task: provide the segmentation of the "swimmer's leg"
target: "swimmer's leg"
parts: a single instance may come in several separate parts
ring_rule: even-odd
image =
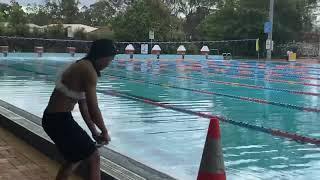
[[[87,160],[89,164],[89,179],[92,180],[101,180],[100,163],[100,155],[98,150],[97,150],[93,152]]]
[[[69,162],[65,162],[61,167],[58,172],[56,179],[57,180],[67,180],[68,178],[77,167],[79,166],[81,162],[73,163]]]
[[[86,162],[87,161],[89,165],[89,179],[92,180],[101,180],[100,163],[100,155],[98,150],[96,150],[87,158]],[[67,180],[71,175],[74,170],[80,165],[82,161],[75,163],[67,162],[62,165],[57,175],[56,180]]]

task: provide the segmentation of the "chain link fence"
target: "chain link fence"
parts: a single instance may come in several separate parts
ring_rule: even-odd
[[[274,54],[281,55],[285,56],[287,53],[287,51],[292,51],[296,53],[298,57],[305,57],[312,58],[319,57],[320,55],[320,42],[313,43],[303,42],[291,42],[289,43],[276,45],[274,49]]]

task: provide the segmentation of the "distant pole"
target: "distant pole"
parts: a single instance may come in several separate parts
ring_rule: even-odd
[[[260,60],[260,56],[259,51],[260,50],[259,43],[259,39],[260,38],[256,39],[256,49],[258,56],[258,60]]]
[[[274,8],[274,0],[270,0],[269,18],[269,20],[271,24],[271,32],[268,33],[268,39],[270,42],[270,49],[267,50],[267,60],[271,60],[272,56],[271,58],[272,54],[272,48],[271,48],[273,44],[272,43],[272,38],[273,28],[273,24]]]
[[[149,34],[150,44],[151,48],[150,46],[151,51],[150,52],[152,51],[152,46],[154,38],[154,31],[153,30],[149,30]]]
[[[319,45],[319,52],[318,56],[320,59],[320,32],[317,32]],[[319,13],[319,15],[320,15],[320,14]]]
[[[152,44],[153,40],[151,38],[150,51],[151,53],[153,46],[152,47],[153,42]]]

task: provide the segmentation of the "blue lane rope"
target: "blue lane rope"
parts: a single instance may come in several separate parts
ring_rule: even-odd
[[[123,76],[119,76],[113,75],[108,74],[108,76],[113,77],[115,77],[126,80],[132,80],[135,82],[148,84],[165,87],[177,89],[190,91],[203,94],[210,95],[214,95],[226,97],[230,98],[235,99],[252,102],[263,104],[268,104],[283,107],[298,110],[310,112],[315,112],[319,113],[320,111],[320,109],[316,108],[308,107],[304,107],[290,104],[277,102],[269,101],[262,99],[245,97],[226,94],[209,91],[194,89],[181,87],[169,84],[160,83],[156,83],[148,81],[144,81],[136,78],[128,78]]]
[[[217,116],[194,111],[181,108],[173,106],[167,103],[163,103],[159,101],[144,97],[131,94],[130,93],[120,92],[113,90],[108,91],[102,90],[97,89],[97,92],[104,94],[113,96],[120,97],[149,104],[164,108],[188,114],[193,115],[204,118],[210,119],[214,118],[218,118],[220,121],[235,125],[237,126],[262,132],[276,136],[293,140],[299,143],[308,143],[313,144],[319,146],[320,144],[320,139],[316,138],[313,138],[301,135],[283,131],[276,129],[266,128],[266,127],[254,125],[242,122],[232,120],[221,116]],[[11,66],[7,66],[13,69],[18,70],[30,72],[41,75],[45,75],[49,76],[50,74],[35,71],[27,70],[23,68],[15,68]]]
[[[303,111],[320,113],[320,109],[316,108],[308,107],[304,107],[290,104],[277,102],[269,101],[262,99],[245,97],[241,96],[232,95],[220,93],[209,91],[200,90],[196,89],[192,89],[188,88],[180,87],[174,85],[157,83],[152,82],[148,81],[143,81],[139,79],[131,78],[132,79],[136,81],[136,82],[150,84],[165,87],[173,88],[177,89],[190,91],[205,94],[210,95],[214,95],[226,97],[230,98],[235,99],[252,102],[263,104],[268,104],[282,107],[292,109]],[[119,77],[118,78],[126,79],[130,79],[123,76],[118,76]],[[117,76],[113,75],[108,75],[110,76],[117,77]]]
[[[307,92],[303,91],[297,91],[293,90],[276,88],[261,86],[246,84],[239,83],[233,82],[228,82],[215,80],[209,79],[194,78],[193,76],[178,76],[174,75],[154,74],[150,74],[153,76],[166,77],[170,78],[173,77],[179,79],[187,80],[191,80],[205,82],[211,82],[214,84],[221,84],[226,85],[243,87],[255,89],[262,89],[274,91],[285,92],[293,94],[307,95],[314,96],[320,96],[320,93]],[[125,70],[121,70],[109,67],[108,69],[114,71],[118,72],[122,72]],[[132,72],[136,73],[137,74],[148,74],[145,72],[137,71],[133,70]]]
[[[247,79],[254,80],[258,79],[260,80],[272,82],[279,83],[293,84],[297,84],[307,86],[313,86],[320,87],[320,84],[307,83],[307,82],[292,81],[277,79],[270,79],[263,76],[247,75],[240,74],[234,73],[226,73],[210,72],[206,73],[209,74],[214,74],[214,76],[220,76],[234,78],[239,79]],[[121,66],[125,67],[125,64],[117,64],[117,66]],[[148,70],[152,69],[150,68],[152,67],[147,67]],[[208,77],[210,77],[209,75]]]
[[[314,144],[318,146],[320,145],[320,139],[316,138],[313,138],[301,135],[275,129],[268,128],[261,126],[254,125],[242,122],[232,120],[221,116],[217,116],[203,113],[185,109],[174,106],[168,103],[163,103],[159,101],[144,97],[135,95],[125,92],[121,92],[113,90],[108,91],[106,90],[97,90],[97,92],[102,93],[106,95],[108,95],[120,97],[153,105],[167,109],[168,109],[188,114],[197,116],[208,119],[217,118],[221,121],[241,127],[258,131],[262,132],[276,136],[293,140],[300,143],[309,143]]]

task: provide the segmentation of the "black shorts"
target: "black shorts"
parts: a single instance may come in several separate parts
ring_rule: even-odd
[[[89,136],[74,120],[72,116],[71,112],[66,112],[48,113],[45,111],[43,115],[42,121],[42,125],[45,131],[52,140],[56,145],[59,151],[63,156],[66,161],[74,163],[85,159],[89,157],[96,149],[95,143],[93,141]]]

